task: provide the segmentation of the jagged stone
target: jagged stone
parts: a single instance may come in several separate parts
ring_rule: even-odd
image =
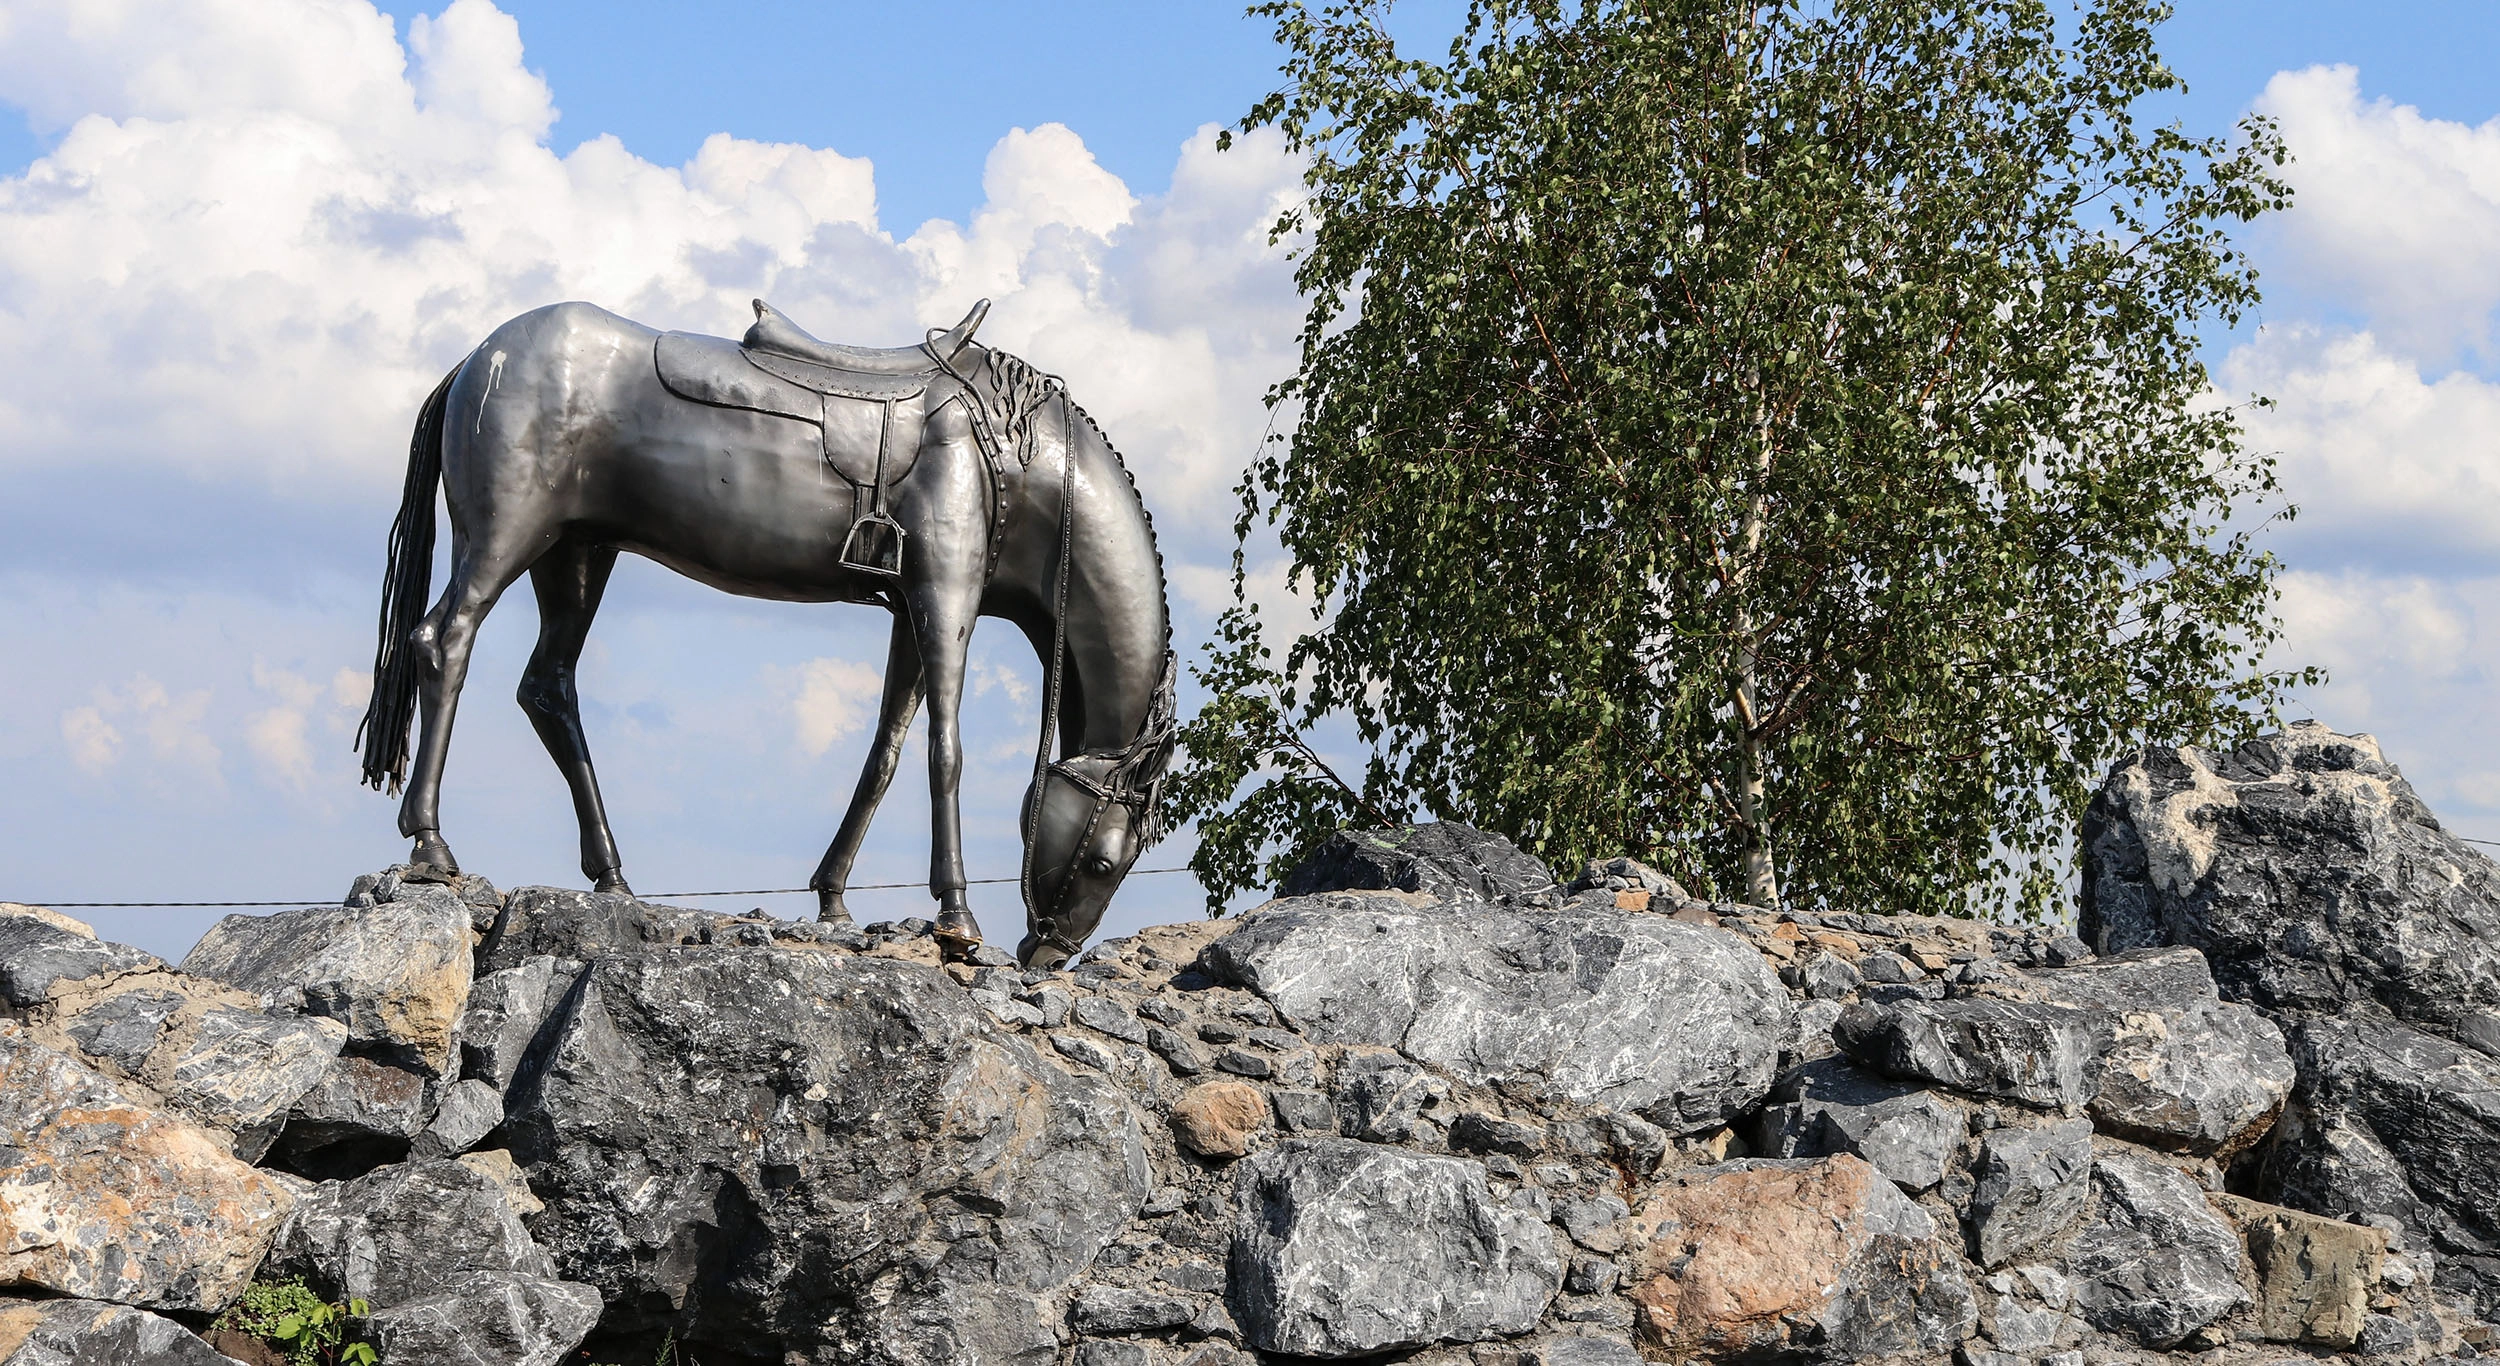
[[[366,1331],[385,1362],[421,1362],[431,1366],[559,1366],[600,1319],[601,1299],[595,1287],[543,1278],[478,1271],[446,1278],[434,1292],[376,1311],[367,1322]]]
[[[1558,891],[1550,870],[1497,834],[1482,832],[1460,822],[1437,822],[1380,830],[1344,830],[1327,838],[1288,874],[1277,890],[1282,899],[1326,892],[1380,890],[1421,893],[1439,900],[1455,899],[1487,903],[1550,904]]]
[[[1562,1265],[1542,1220],[1530,1211],[1503,1204],[1488,1191],[1483,1166],[1467,1159],[1422,1156],[1347,1139],[1294,1139],[1247,1159],[1237,1169],[1239,1216],[1233,1236],[1230,1307],[1248,1342],[1261,1351],[1320,1357],[1345,1357],[1446,1342],[1472,1342],[1530,1331],[1561,1288]]]
[[[0,1302],[0,1366],[238,1366],[178,1322],[123,1305],[80,1299]]]
[[[458,1156],[484,1139],[502,1121],[502,1095],[486,1082],[473,1078],[460,1081],[444,1091],[429,1126],[412,1141],[411,1154],[420,1158]]]
[[[1982,1145],[1969,1217],[1973,1254],[1982,1266],[1994,1269],[2044,1248],[2075,1225],[2087,1202],[2092,1164],[2091,1122],[2078,1118],[2030,1128],[2001,1128],[1990,1132]]]
[[[1780,1103],[1766,1107],[1755,1131],[1755,1147],[1763,1156],[1779,1158],[1820,1157],[1846,1152],[1870,1162],[1889,1179],[1915,1193],[1942,1181],[1947,1163],[1959,1149],[1970,1127],[1966,1112],[1923,1088],[1875,1077],[1834,1057],[1806,1065],[1785,1077],[1773,1094]]]
[[[105,942],[56,921],[29,914],[0,914],[0,1000],[20,1009],[44,1005],[65,986],[163,966],[160,960],[136,948]]]
[[[211,928],[185,960],[181,970],[259,994],[270,1007],[337,1019],[348,1027],[352,1044],[439,1077],[455,1077],[457,1033],[473,974],[470,911],[448,888],[412,884],[401,889],[399,899],[367,908],[327,907],[260,916],[230,915]]]
[[[221,1135],[139,1103],[103,1074],[33,1041],[16,1025],[0,1021],[0,1286],[30,1286],[64,1296],[101,1299],[152,1309],[215,1312],[241,1292],[294,1202],[279,1180],[232,1158]]]
[[[2114,770],[2087,811],[2082,838],[2085,867],[2081,932],[2102,953],[2172,944],[2202,949],[2227,996],[2274,1011],[2334,1012],[2355,999],[2374,999],[2397,1017],[2460,1042],[2488,1037],[2487,1051],[2500,1052],[2500,866],[2444,830],[2372,738],[2303,722],[2224,754],[2156,746]]]
[[[1539,914],[1477,908],[1413,907],[1378,897],[1316,897],[1272,903],[1208,946],[1199,961],[1216,980],[1251,988],[1314,1043],[1388,1045],[1470,1082],[1542,1088],[1579,1103],[1635,1113],[1682,1134],[1717,1126],[1753,1104],[1767,1089],[1790,1025],[1791,1005],[1775,974],[1754,951],[1730,934],[1654,916],[1571,908]]]
[[[2244,1258],[2237,1235],[2216,1213],[2196,1183],[2174,1169],[2146,1159],[2106,1154],[2093,1163],[2094,1213],[2069,1249],[2065,1268],[2076,1278],[2077,1309],[2088,1322],[2104,1331],[2128,1335],[2148,1347],[2168,1351],[2198,1331],[2249,1304],[2240,1282]]]
[[[1349,1049],[1336,1068],[1335,1100],[1339,1131],[1349,1136],[1381,1143],[1401,1143],[1439,1131],[1440,1110],[1450,1091],[1447,1081],[1387,1049]]]
[[[1079,1333],[1131,1334],[1183,1327],[1195,1321],[1201,1305],[1196,1297],[1149,1290],[1097,1285],[1088,1287],[1071,1303],[1070,1322]]]
[[[1632,1298],[1644,1342],[1671,1357],[1806,1357],[1838,1361],[1917,1354],[1935,1360],[1969,1335],[1977,1322],[1972,1290],[1954,1262],[1936,1243],[1934,1221],[1872,1167],[1851,1155],[1815,1159],[1736,1161],[1671,1177],[1633,1220],[1643,1237],[1632,1263]]]
[[[460,1028],[462,1076],[482,1080],[499,1090],[508,1087],[537,1031],[579,972],[582,965],[544,954],[526,958],[516,967],[479,974],[472,986]]]
[[[326,1018],[282,1017],[254,1011],[219,1009],[201,1013],[189,1043],[171,1062],[167,1099],[186,1115],[234,1135],[235,1155],[247,1161],[258,1160],[276,1139],[296,1102],[331,1070],[349,1034],[344,1024]]]
[[[2500,1318],[2500,1059],[2403,1025],[2363,1008],[2338,1016],[2306,1019],[2292,1030],[2292,1048],[2304,1079],[2295,1106],[2302,1118],[2272,1146],[2259,1185],[2277,1201],[2334,1216],[2390,1214],[2416,1239],[2449,1254],[2443,1265],[2474,1295],[2486,1318]]]
[[[405,1156],[413,1139],[429,1124],[437,1091],[433,1078],[394,1062],[343,1052],[313,1086],[296,1100],[272,1150],[274,1160],[307,1174],[331,1179],[351,1176]]]
[[[2379,1230],[2223,1194],[2213,1198],[2240,1227],[2244,1247],[2258,1279],[2257,1331],[2268,1340],[2350,1348],[2357,1340],[2380,1280],[2387,1244],[2386,1235]]]
[[[2293,1089],[2297,1077],[2280,1029],[2253,1009],[2221,1002],[2202,953],[2190,947],[2133,950],[2079,966],[2044,970],[2015,981],[2042,1001],[2110,1010],[2116,1019],[2112,1044],[2101,1060],[2099,1084],[2088,1110],[2103,1131],[2165,1149],[2228,1158],[2263,1136]]]
[[[270,1268],[281,1275],[298,1275],[327,1300],[363,1298],[379,1309],[446,1293],[453,1279],[475,1271],[554,1280],[555,1264],[534,1242],[498,1180],[470,1165],[444,1159],[420,1159],[381,1169],[351,1181],[322,1184],[303,1198],[269,1253]]]
[[[108,1063],[127,1072],[136,1072],[155,1048],[167,1025],[191,999],[179,990],[141,989],[107,996],[60,1022],[71,1042],[90,1059]]]
[[[1908,1000],[1885,1004],[1863,1003],[1846,1009],[1834,1027],[1833,1039],[1843,1053],[1889,1076],[1925,1080],[1970,1093],[2003,1097],[2073,1113],[2084,1109],[2099,1091],[2101,1059],[2114,1038],[2116,1019],[2109,1011],[1994,999],[1964,998],[1944,1001]]]
[[[532,1223],[566,1278],[601,1285],[610,1305],[602,1332],[674,1332],[699,1357],[769,1340],[801,1359],[822,1362],[1044,1362],[1056,1357],[1064,1291],[1137,1213],[1152,1185],[1140,1120],[1124,1093],[1103,1079],[1063,1069],[993,1023],[950,978],[917,964],[796,947],[634,947],[594,963],[523,1065],[507,1098],[506,1136],[545,1209]],[[507,920],[535,894],[523,888],[507,897]]]

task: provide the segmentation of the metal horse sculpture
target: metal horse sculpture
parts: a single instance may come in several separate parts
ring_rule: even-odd
[[[839,831],[811,881],[826,920],[848,920],[843,891],[919,705],[927,699],[933,826],[930,890],[939,903],[938,933],[958,952],[980,940],[966,897],[958,787],[963,755],[959,717],[970,635],[980,615],[1015,623],[1042,654],[1046,679],[1040,749],[1023,810],[1026,965],[1059,963],[1076,953],[1136,858],[1160,835],[1156,803],[1173,742],[1173,660],[1162,570],[1148,515],[1118,454],[1063,388],[1015,357],[971,340],[988,304],[919,346],[877,350],[819,342],[757,300],[757,322],[742,341],[656,331],[581,302],[543,307],[502,324],[434,389],[415,428],[401,509],[392,533],[372,701],[359,734],[365,782],[406,791],[398,822],[418,865],[457,872],[437,811],[445,755],[477,628],[507,587],[529,573],[542,623],[517,697],[570,787],[580,828],[582,869],[600,891],[628,891],[579,719],[575,666],[619,551],[632,551],[727,592],[786,601],[875,603],[894,614],[877,737]],[[452,523],[449,582],[428,609],[438,483]],[[411,771],[407,732],[417,711],[423,715]]]

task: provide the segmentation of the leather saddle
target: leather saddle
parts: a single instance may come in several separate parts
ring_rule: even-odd
[[[683,332],[661,333],[654,343],[655,368],[663,387],[678,397],[705,405],[759,412],[808,422],[822,428],[824,459],[850,482],[876,493],[908,474],[917,457],[928,386],[966,350],[990,305],[983,299],[954,327],[918,346],[871,348],[824,342],[808,333],[761,299],[753,300],[756,319],[741,341]]]

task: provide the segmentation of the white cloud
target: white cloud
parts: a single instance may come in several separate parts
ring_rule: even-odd
[[[900,242],[878,224],[872,167],[832,150],[712,135],[685,167],[656,166],[605,136],[560,157],[544,143],[555,102],[526,64],[518,25],[484,0],[457,0],[438,17],[412,20],[406,51],[364,0],[213,0],[181,7],[0,0],[0,95],[69,130],[56,149],[0,189],[0,362],[14,381],[0,401],[0,468],[170,469],[205,480],[366,497],[395,484],[414,407],[440,373],[504,318],[560,298],[583,298],[659,326],[735,332],[761,293],[825,336],[889,344],[956,317],[979,294],[996,299],[989,337],[1068,377],[1132,462],[1151,501],[1185,518],[1213,513],[1264,422],[1257,395],[1290,366],[1294,298],[1284,262],[1263,234],[1298,177],[1272,134],[1218,156],[1211,125],[1182,149],[1171,195],[1141,200],[1060,124],[1008,131],[987,158],[984,205],[966,226],[935,220]]]
[[[865,728],[877,714],[883,681],[878,670],[846,660],[820,658],[808,662],[797,670],[791,704],[797,745],[811,758],[820,757],[835,743]]]
[[[252,714],[246,721],[244,733],[248,748],[265,773],[279,784],[299,792],[311,788],[315,769],[310,730],[312,710],[325,691],[320,686],[290,671],[272,668],[256,658],[251,669],[254,687],[276,698],[276,705]]]
[[[212,694],[204,689],[176,694],[147,673],[136,673],[121,687],[95,689],[93,703],[63,711],[60,722],[62,737],[78,767],[99,774],[117,764],[124,750],[122,727],[127,726],[146,742],[149,757],[161,764],[196,768],[214,777],[223,755],[204,725]]]
[[[89,705],[72,708],[62,713],[60,720],[61,734],[75,764],[89,774],[100,774],[111,768],[120,756],[123,740],[118,730],[105,720],[99,707]]]
[[[2296,189],[2292,211],[2279,224],[2297,284],[2336,292],[2384,338],[2414,355],[2444,356],[2460,345],[2489,347],[2493,310],[2500,307],[2500,118],[2475,126],[2431,118],[2388,99],[2363,100],[2355,67],[2320,66],[2274,76],[2254,108],[2277,119],[2295,159],[2287,174]]]
[[[2245,415],[2252,445],[2279,453],[2282,485],[2301,510],[2289,541],[2339,556],[2377,554],[2406,560],[2434,553],[2489,558],[2500,554],[2500,386],[2463,371],[2427,378],[2419,363],[2389,352],[2375,335],[2296,325],[2271,330],[2230,353],[2220,373],[2226,392],[2269,394],[2277,405]]]

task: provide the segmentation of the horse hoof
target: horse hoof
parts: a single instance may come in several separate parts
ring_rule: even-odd
[[[849,926],[855,923],[845,903],[843,894],[839,892],[819,890],[820,907],[818,919],[820,923]]]
[[[410,875],[421,881],[447,881],[460,875],[459,866],[447,844],[436,832],[427,831],[417,834],[410,859]]]
[[[612,869],[596,878],[593,889],[595,893],[624,895],[629,896],[634,895],[620,869]]]
[[[942,953],[950,959],[959,960],[966,956],[982,942],[981,929],[973,915],[967,910],[945,910],[939,915],[931,933],[939,943]]]

